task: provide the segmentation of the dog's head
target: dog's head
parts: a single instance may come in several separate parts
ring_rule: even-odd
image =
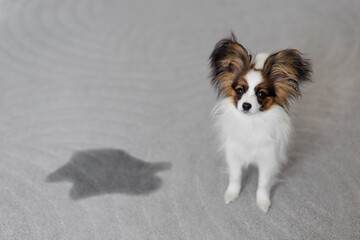
[[[240,44],[236,40],[233,33],[230,38],[223,39],[217,43],[210,57],[211,74],[212,82],[220,97],[227,97],[231,99],[235,107],[243,113],[252,114],[268,110],[275,104],[287,109],[290,100],[301,96],[300,85],[311,80],[310,78],[312,73],[310,61],[304,58],[302,54],[297,50],[293,49],[287,49],[274,53],[270,55],[260,54],[255,58]]]

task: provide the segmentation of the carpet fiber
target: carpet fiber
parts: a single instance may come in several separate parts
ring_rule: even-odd
[[[360,1],[246,1],[200,1],[32,0],[0,0],[0,239],[38,240],[43,239],[175,239],[360,239],[360,18]],[[229,34],[232,29],[240,42],[253,53],[278,51],[287,48],[297,48],[313,60],[315,82],[305,87],[303,98],[292,107],[294,130],[289,156],[290,160],[272,194],[273,205],[267,214],[258,209],[255,199],[257,180],[256,168],[248,171],[240,197],[230,205],[225,205],[223,199],[227,178],[223,157],[217,149],[209,113],[216,100],[215,92],[210,88],[208,58],[216,42]]]

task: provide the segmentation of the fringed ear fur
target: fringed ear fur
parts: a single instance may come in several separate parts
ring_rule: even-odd
[[[274,86],[275,90],[275,102],[283,107],[287,107],[289,103],[292,99],[297,98],[301,95],[300,87],[303,83],[310,82],[311,80],[312,69],[310,60],[304,58],[302,54],[298,50],[292,49],[286,49],[273,54],[268,57],[264,65],[263,72],[268,80],[272,82]]]
[[[219,96],[221,95],[226,96],[231,96],[235,94],[232,88],[232,85],[237,78],[244,73],[250,68],[251,60],[251,55],[249,55],[247,50],[243,46],[237,42],[235,35],[232,32],[231,37],[220,40],[216,45],[210,57],[210,61],[211,73],[210,75],[212,84],[218,92]]]

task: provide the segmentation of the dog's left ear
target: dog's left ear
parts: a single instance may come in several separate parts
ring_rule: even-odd
[[[304,58],[302,54],[298,50],[292,49],[286,49],[273,54],[269,56],[265,62],[264,66],[263,71],[265,75],[274,85],[276,97],[275,96],[275,101],[279,104],[284,107],[288,105],[289,100],[300,97],[301,96],[300,87],[303,83],[310,82],[311,78],[312,69],[310,60]]]

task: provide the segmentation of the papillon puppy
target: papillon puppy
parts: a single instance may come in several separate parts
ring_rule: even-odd
[[[224,197],[225,203],[228,204],[237,198],[241,189],[242,170],[251,164],[258,167],[258,185],[256,195],[257,206],[266,213],[271,205],[270,192],[282,165],[287,162],[287,148],[292,128],[288,108],[290,102],[301,95],[300,88],[302,84],[310,81],[312,71],[310,61],[304,57],[297,49],[287,49],[271,54],[258,54],[255,58],[237,41],[233,33],[230,38],[223,39],[217,43],[210,57],[211,75],[211,83],[217,91],[219,100],[212,112],[215,119],[215,124],[220,140],[221,150],[224,151],[229,173],[229,182]]]

